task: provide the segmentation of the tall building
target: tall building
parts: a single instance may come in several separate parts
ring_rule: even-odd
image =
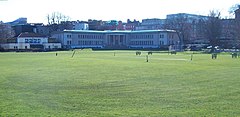
[[[177,14],[173,14],[167,15],[165,26],[165,28],[169,29],[176,30],[180,33],[182,34],[181,37],[185,44],[190,43],[194,43],[198,42],[202,43],[206,43],[208,42],[207,40],[209,39],[205,38],[204,33],[202,33],[204,29],[203,28],[201,22],[208,20],[208,17],[206,16],[198,15],[183,13],[179,13]]]
[[[153,30],[164,29],[165,23],[166,20],[164,19],[160,19],[155,18],[151,19],[143,19],[141,25],[137,27],[136,26],[136,30]]]

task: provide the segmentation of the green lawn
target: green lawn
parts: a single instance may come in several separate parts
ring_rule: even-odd
[[[40,53],[17,53],[13,52],[5,53],[0,53],[0,116],[14,117],[17,116],[25,117],[32,116],[55,116],[59,117],[74,116],[78,117],[85,116],[93,117],[98,116],[102,117],[129,116],[133,117],[160,116],[189,116],[194,117],[198,116],[217,117],[223,117],[227,116],[232,117],[240,116],[240,58],[234,59],[228,54],[220,54],[216,60],[212,60],[210,54],[193,54],[193,61],[190,61],[191,54],[185,53],[179,53],[176,55],[169,55],[166,53],[155,53],[149,56],[149,63],[146,62],[146,51],[140,56],[136,56],[134,51],[84,51],[77,50],[74,57],[71,58],[73,51],[59,52],[57,57],[54,52]]]

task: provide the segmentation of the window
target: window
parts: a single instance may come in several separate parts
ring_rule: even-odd
[[[35,39],[34,38],[33,43],[37,43],[37,39]]]
[[[160,41],[160,45],[164,45],[164,41]]]
[[[71,35],[67,35],[67,38],[71,38],[72,36]]]
[[[67,45],[71,45],[71,41],[67,41]]]
[[[31,39],[29,39],[29,43],[32,43],[34,41]]]
[[[164,38],[164,35],[162,34],[158,37],[163,38]]]
[[[25,39],[25,43],[28,43],[28,39]]]

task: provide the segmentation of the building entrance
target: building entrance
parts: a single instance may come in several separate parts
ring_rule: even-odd
[[[127,43],[126,40],[126,35],[107,35],[107,46],[113,48],[119,48],[126,47]]]

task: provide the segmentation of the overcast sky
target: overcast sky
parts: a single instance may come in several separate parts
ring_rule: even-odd
[[[209,11],[215,9],[221,11],[223,17],[229,16],[228,11],[231,6],[240,2],[239,0],[0,0],[0,21],[7,22],[12,21],[20,17],[24,17],[28,18],[28,23],[37,23],[41,22],[46,23],[47,21],[46,17],[48,13],[56,12],[60,12],[65,15],[70,17],[72,21],[73,20],[86,20],[90,19],[107,20],[113,20],[111,19],[121,20],[125,22],[128,18],[132,20],[135,19],[140,20],[148,18],[166,18],[167,13],[168,14],[183,13],[187,13],[203,15],[208,15]]]

